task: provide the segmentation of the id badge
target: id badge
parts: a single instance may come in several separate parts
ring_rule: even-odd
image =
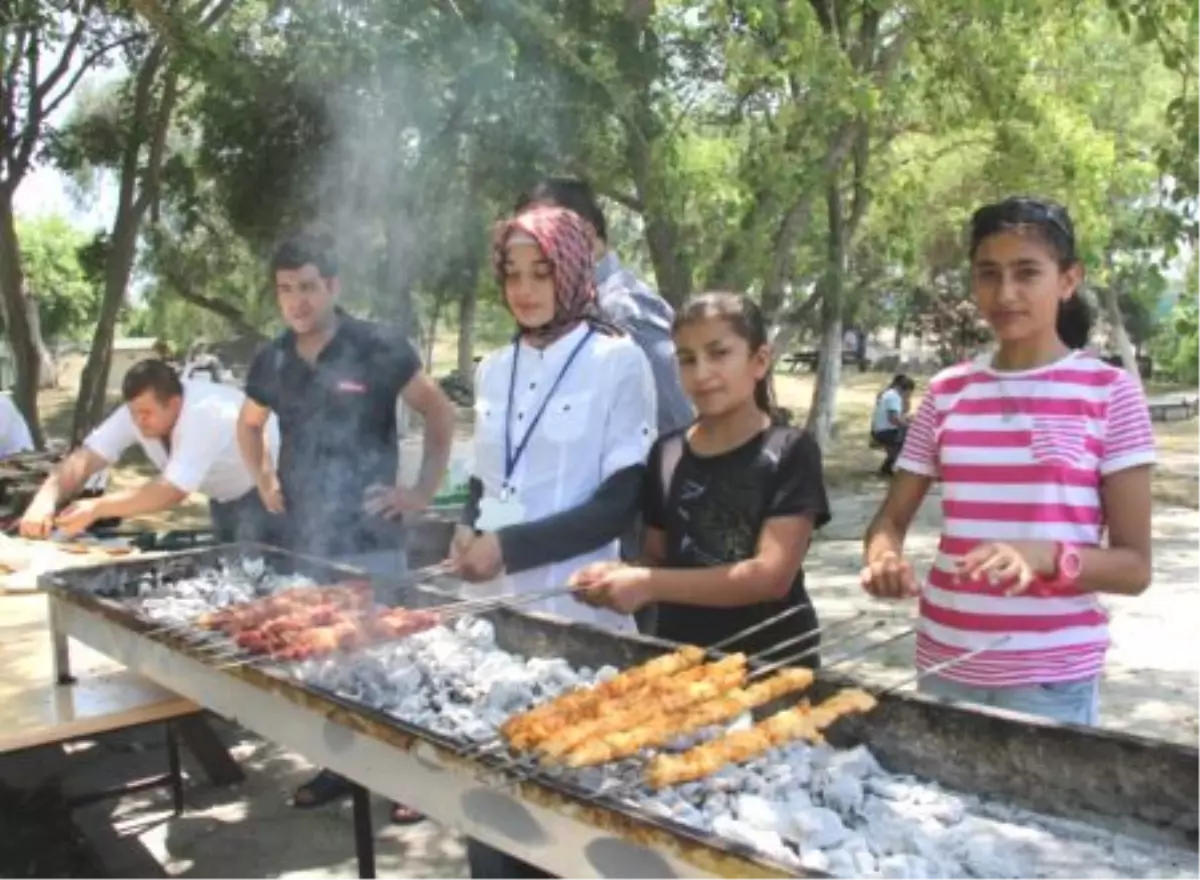
[[[523,506],[513,498],[502,500],[494,498],[485,498],[480,501],[480,511],[476,523],[476,529],[480,531],[493,532],[499,529],[525,522],[526,518]]]

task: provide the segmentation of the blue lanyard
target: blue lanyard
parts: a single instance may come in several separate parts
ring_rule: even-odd
[[[589,328],[583,339],[575,346],[532,419],[523,438],[514,450],[512,446],[512,420],[520,345],[518,340],[514,342],[514,347],[505,421],[505,484],[510,481],[518,463],[523,455],[534,432],[556,391],[575,360],[595,332],[593,326]]]

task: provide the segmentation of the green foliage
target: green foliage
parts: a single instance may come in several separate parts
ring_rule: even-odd
[[[48,216],[18,222],[18,230],[27,292],[37,299],[43,336],[48,340],[83,340],[91,328],[99,308],[99,289],[94,276],[89,276],[83,258],[91,243],[88,237],[59,216]]]

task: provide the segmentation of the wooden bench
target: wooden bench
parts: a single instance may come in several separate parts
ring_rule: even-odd
[[[0,703],[0,755],[101,737],[106,734],[156,724],[165,725],[168,757],[167,773],[144,780],[78,796],[69,803],[76,806],[167,785],[172,788],[174,813],[179,816],[183,809],[183,789],[178,746],[174,723],[178,719],[198,715],[202,710],[200,706],[131,672],[122,670],[88,677],[68,685],[47,684],[9,693]]]
[[[803,350],[786,354],[779,359],[779,363],[788,372],[795,372],[801,365],[814,372],[818,367],[820,355],[818,350]],[[841,361],[843,366],[850,366],[857,365],[861,371],[866,371],[866,359],[860,360],[855,351],[843,349],[841,353]]]
[[[1191,419],[1197,415],[1198,407],[1198,399],[1194,396],[1190,397],[1182,395],[1174,397],[1153,398],[1147,401],[1151,420],[1155,422],[1167,422]]]

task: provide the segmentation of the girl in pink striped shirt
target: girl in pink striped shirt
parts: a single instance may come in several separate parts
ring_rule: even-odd
[[[921,597],[916,663],[920,669],[986,649],[921,680],[922,692],[1086,725],[1097,722],[1098,683],[1109,641],[1106,615],[1097,594],[1141,594],[1151,577],[1151,472],[1155,449],[1148,411],[1138,380],[1084,352],[1089,317],[1077,292],[1083,277],[1070,218],[1061,205],[1015,197],[980,209],[970,223],[971,287],[980,310],[995,334],[996,350],[937,374],[913,419],[889,492],[865,539],[863,587],[878,598]],[[920,590],[902,550],[911,520],[935,480],[942,486],[943,529],[932,569]]]

